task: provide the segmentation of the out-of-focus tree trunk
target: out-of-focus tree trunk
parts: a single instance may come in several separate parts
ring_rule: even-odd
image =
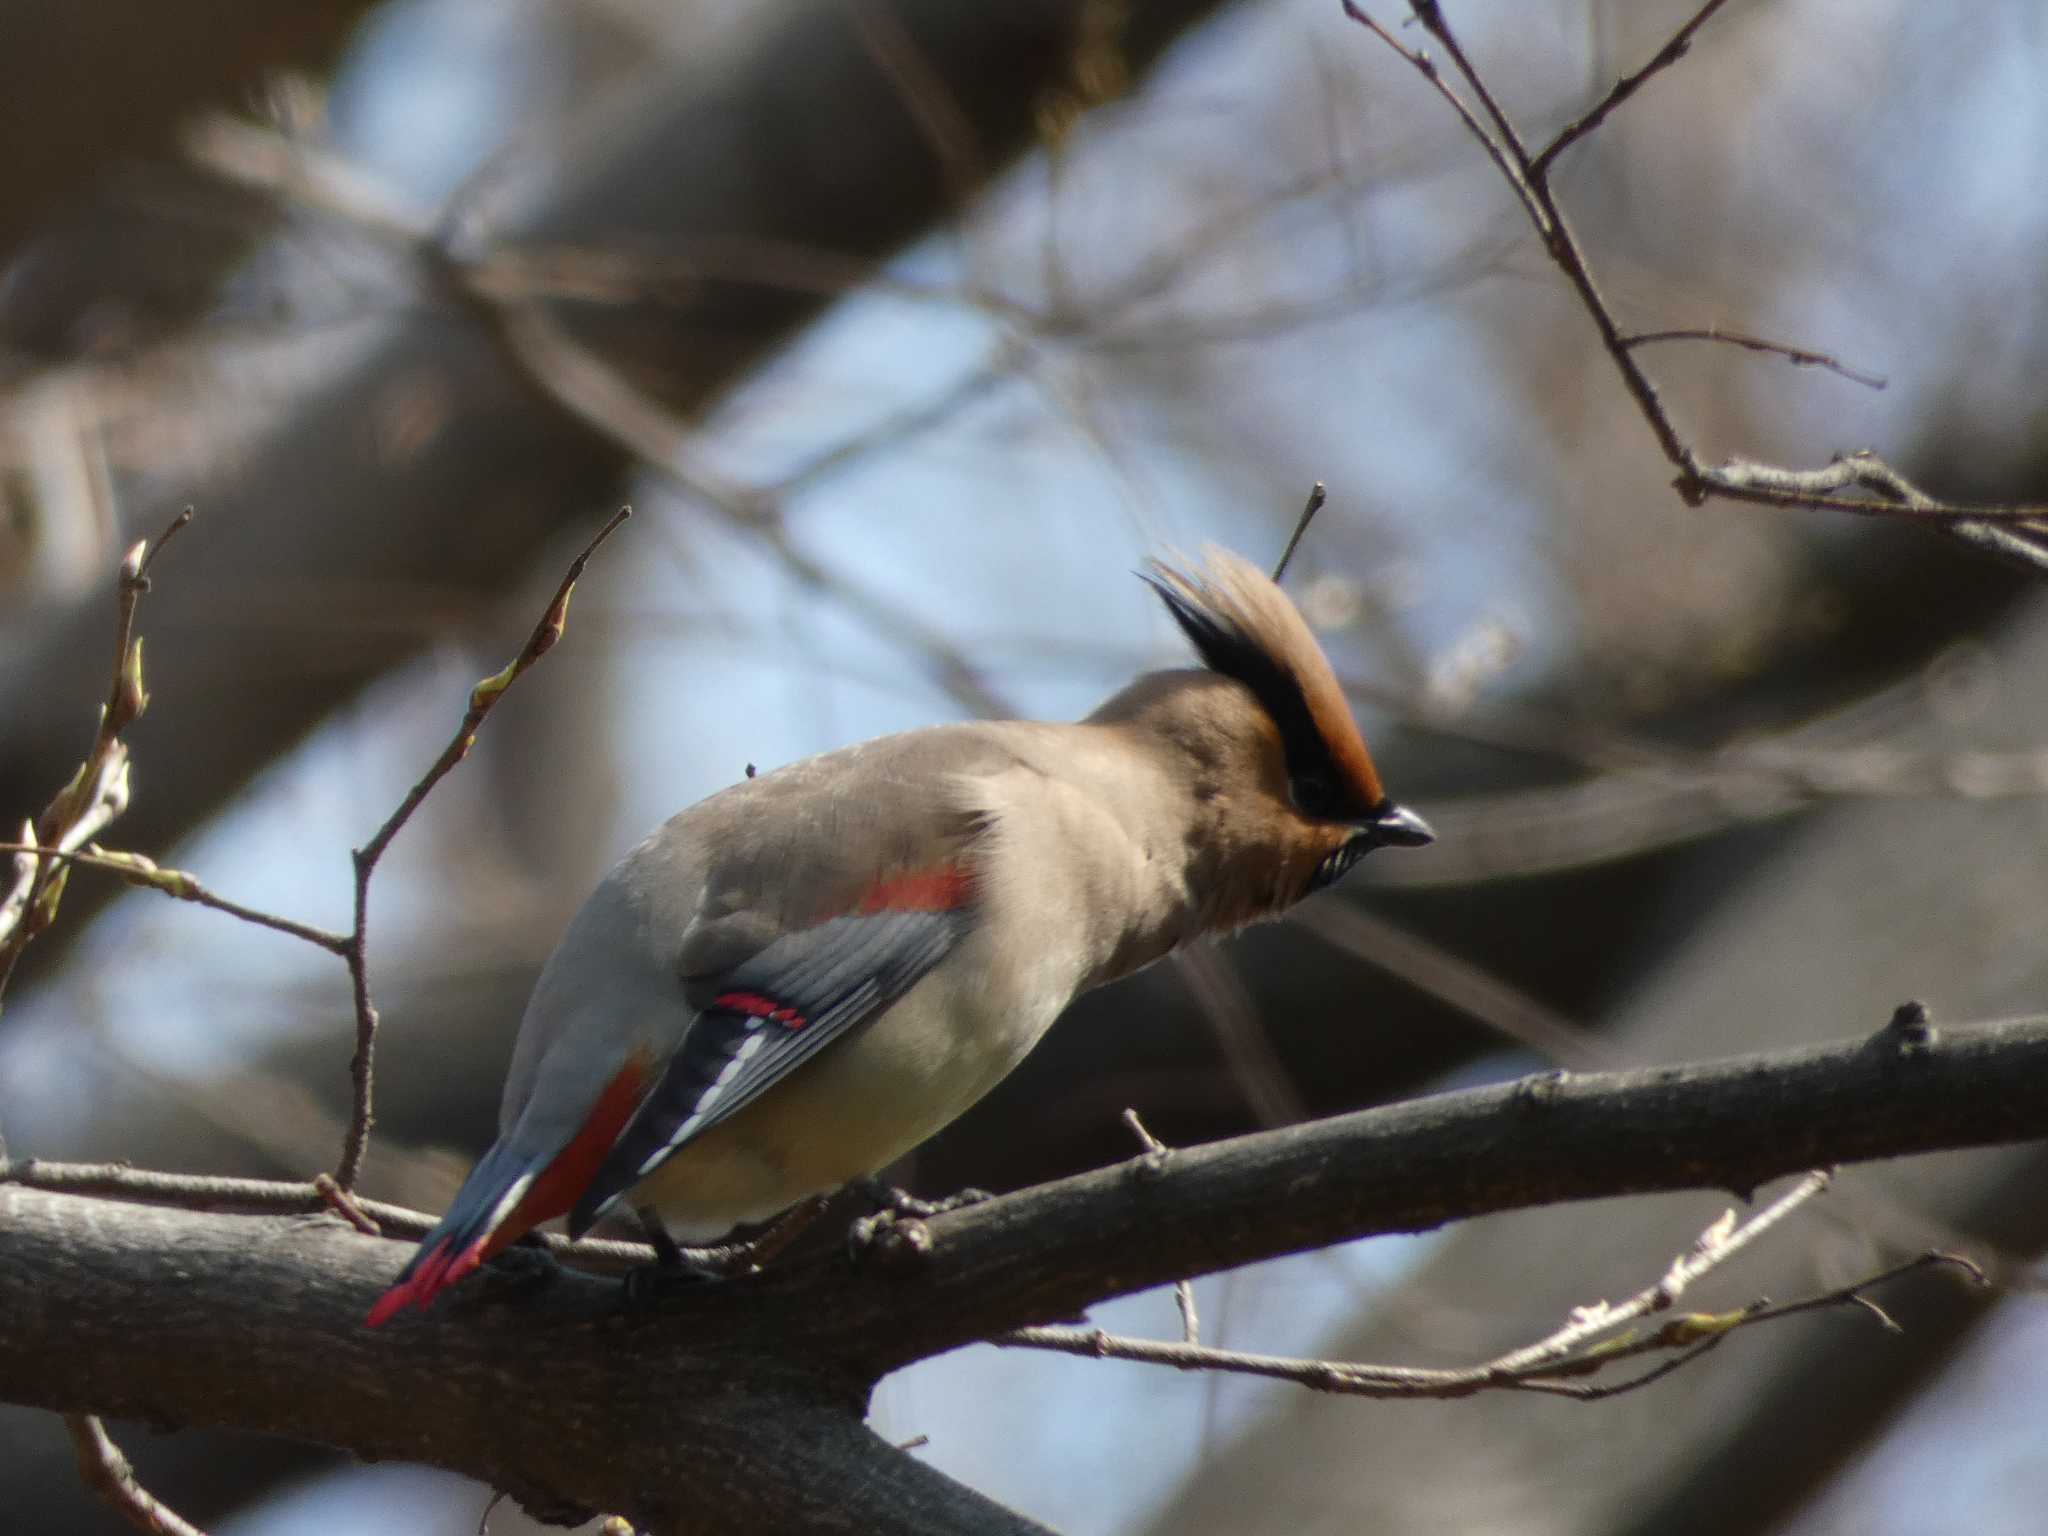
[[[321,68],[371,5],[365,0],[285,0],[252,4],[237,0],[109,0],[106,4],[80,5],[64,0],[15,0],[6,12],[7,47],[0,51],[0,147],[9,171],[0,194],[0,261],[4,261],[51,215],[76,199],[103,173],[127,157],[161,155],[179,118],[255,84],[265,70]]]
[[[424,318],[411,312],[316,353],[281,411],[274,400],[198,400],[278,420],[216,473],[129,513],[129,534],[152,533],[185,501],[202,513],[179,548],[180,579],[163,583],[145,620],[157,709],[133,737],[148,782],[121,827],[130,846],[164,848],[365,682],[452,625],[487,610],[528,568],[551,534],[616,496],[624,453],[563,412],[511,362],[473,311],[441,305]],[[915,110],[864,39],[855,4],[761,6],[747,43],[709,72],[684,69],[616,116],[545,202],[494,235],[685,249],[691,240],[780,242],[820,250],[853,269],[877,261],[944,215],[960,195]],[[1081,0],[1026,0],[993,8],[907,0],[891,12],[971,134],[982,173],[993,172],[1030,139],[1034,107],[1071,69]],[[103,677],[108,598],[88,593],[50,623],[0,623],[0,806],[39,807],[72,773]],[[831,295],[733,281],[705,284],[656,307],[596,318],[593,334],[680,413],[698,408]],[[1141,70],[1213,0],[1152,0],[1132,8],[1120,41],[1127,63]],[[297,655],[281,621],[311,599],[358,592],[376,622],[318,632],[312,655]]]

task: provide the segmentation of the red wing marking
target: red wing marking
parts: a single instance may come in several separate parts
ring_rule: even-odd
[[[869,888],[855,909],[857,916],[896,911],[950,911],[966,904],[971,897],[970,880],[966,871],[958,866],[943,867],[885,878]]]
[[[784,1024],[791,1031],[803,1028],[808,1021],[796,1009],[778,1004],[774,999],[758,993],[736,991],[722,994],[712,999],[711,1007]]]

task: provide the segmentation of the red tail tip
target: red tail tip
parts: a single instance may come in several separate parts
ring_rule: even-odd
[[[455,1262],[448,1251],[451,1239],[445,1239],[417,1257],[404,1276],[381,1296],[366,1316],[366,1327],[378,1328],[410,1304],[423,1309],[439,1291],[474,1268],[480,1260],[476,1244],[463,1256],[466,1262]]]

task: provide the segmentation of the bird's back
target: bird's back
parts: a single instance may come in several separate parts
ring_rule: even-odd
[[[692,997],[692,979],[722,975],[781,936],[855,909],[885,883],[937,879],[973,860],[986,817],[975,786],[1030,769],[1011,727],[978,723],[941,726],[877,738],[743,780],[681,811],[634,848],[605,876],[573,919],[536,985],[523,1019],[501,1105],[501,1129],[510,1132],[544,1076],[563,1103],[590,1102],[633,1041],[645,1038],[658,1056],[672,1048],[704,999]],[[555,1048],[573,1037],[573,1051]]]

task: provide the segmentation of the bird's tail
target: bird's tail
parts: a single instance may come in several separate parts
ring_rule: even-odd
[[[645,1054],[636,1051],[628,1057],[577,1120],[550,1128],[549,1117],[529,1111],[479,1161],[458,1192],[447,1214],[422,1240],[416,1254],[367,1315],[367,1326],[377,1327],[410,1304],[424,1309],[434,1297],[541,1223],[571,1211],[641,1102],[648,1071]]]
[[[421,1241],[417,1252],[366,1316],[367,1325],[376,1328],[410,1304],[424,1309],[435,1296],[476,1269],[485,1260],[513,1242],[535,1223],[522,1209],[541,1169],[502,1140],[471,1171],[445,1216]]]

